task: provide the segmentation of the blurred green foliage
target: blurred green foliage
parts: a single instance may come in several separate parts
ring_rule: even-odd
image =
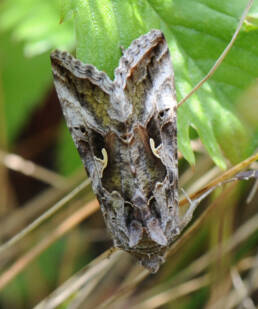
[[[72,23],[67,23],[61,27],[59,23],[60,13],[59,1],[54,0],[48,1],[22,0],[15,1],[7,0],[0,3],[0,24],[1,44],[0,48],[1,56],[1,68],[5,106],[4,107],[6,119],[7,131],[7,137],[10,145],[26,122],[36,104],[40,104],[42,99],[50,88],[52,80],[51,68],[49,61],[49,50],[54,48],[71,49],[74,47],[74,32]]]

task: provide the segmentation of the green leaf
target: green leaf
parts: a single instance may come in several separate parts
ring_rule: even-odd
[[[244,24],[243,26],[245,31],[253,31],[258,29],[258,1],[256,0],[253,4],[246,19],[245,18]]]
[[[61,3],[61,8],[60,19],[60,23],[61,23],[66,20],[67,20],[72,17],[74,6],[74,1],[72,0],[62,0]]]
[[[60,23],[60,11],[62,14],[62,18],[68,19],[69,11],[67,6],[61,8],[60,5],[59,0],[47,0],[43,1],[39,0],[5,0],[0,6],[0,30],[5,31],[12,30],[12,38],[16,41],[23,41],[25,54],[27,56],[34,56],[45,52],[51,49],[56,48],[72,50],[75,45],[74,31],[72,21],[68,21],[61,26]],[[70,9],[73,7],[70,4]],[[70,0],[69,3],[73,3]]]
[[[128,47],[133,39],[153,28],[160,28],[165,34],[171,52],[175,73],[177,95],[179,99],[185,96],[206,74],[227,45],[232,36],[247,2],[242,0],[218,1],[210,0],[165,0],[161,1],[155,0],[144,1],[104,0],[100,1],[87,0],[77,0],[75,5],[74,14],[77,39],[77,57],[84,62],[93,64],[113,77],[113,73],[121,55],[120,46]],[[235,103],[240,94],[248,88],[258,74],[258,45],[251,42],[258,42],[258,31],[242,31],[232,50],[214,76],[190,99],[178,110],[178,126],[179,148],[187,160],[192,164],[194,163],[194,155],[190,146],[189,127],[193,126],[198,133],[209,154],[218,166],[226,168],[224,156],[235,163],[247,157],[254,149],[253,133],[246,129],[241,119],[237,116]]]
[[[27,118],[29,117],[36,104],[40,103],[43,97],[49,89],[51,82],[51,69],[49,61],[49,55],[45,53],[33,58],[25,58],[23,54],[23,44],[18,44],[10,41],[9,37],[6,35],[1,37],[1,41],[0,52],[3,60],[1,69],[2,71],[2,78],[5,115],[7,128],[7,138],[10,145],[18,134],[20,130],[26,123]]]
[[[258,14],[253,14],[255,15],[249,15],[246,19],[244,24],[245,28],[246,32],[247,31],[257,30],[258,28]]]
[[[60,13],[59,0],[44,1],[36,0],[6,0],[0,4],[0,19],[1,43],[0,48],[2,81],[3,85],[4,106],[6,121],[8,142],[10,146],[25,123],[36,105],[41,103],[43,98],[50,89],[52,77],[49,56],[49,49],[55,48],[68,49],[72,49],[75,44],[74,30],[72,21],[66,23],[62,27],[59,23],[59,17]]]
[[[100,1],[90,0],[86,1],[82,0],[77,0],[77,8],[74,13],[75,15],[75,24],[77,40],[76,53],[77,57],[86,63],[90,63],[104,71],[111,77],[113,77],[113,73],[121,56],[121,47],[128,47],[133,39],[148,31],[151,27],[156,28],[160,28],[161,22],[159,18],[152,9],[145,5],[138,5],[136,1],[118,1],[104,0]],[[142,19],[146,16],[145,20]]]

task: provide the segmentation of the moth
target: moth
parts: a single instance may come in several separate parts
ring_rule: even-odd
[[[164,256],[167,250],[190,221],[195,207],[193,203],[184,215],[180,215],[178,203],[177,115],[176,111],[177,105],[174,82],[174,75],[169,50],[162,31],[153,30],[130,43],[130,47],[124,52],[115,71],[114,82],[103,72],[98,71],[94,66],[80,62],[68,53],[56,50],[51,55],[51,60],[55,86],[66,122],[86,170],[92,181],[92,187],[99,201],[107,228],[111,235],[115,246],[120,248],[130,253],[138,259],[142,265],[155,273],[164,261]]]

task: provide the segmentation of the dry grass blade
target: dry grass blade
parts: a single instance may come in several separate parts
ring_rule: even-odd
[[[220,299],[214,304],[213,305],[209,307],[209,309],[213,309],[224,308],[230,309],[234,308],[238,305],[239,305],[244,301],[245,297],[240,296],[237,290],[232,290],[227,296]],[[243,284],[247,287],[246,290],[246,294],[249,295],[258,288],[258,282],[255,283],[252,287],[248,287],[248,283],[247,281],[243,281]]]
[[[98,272],[91,281],[86,284],[86,285],[79,289],[77,291],[71,302],[70,304],[69,302],[69,309],[74,309],[81,308],[85,300],[91,293],[94,289],[99,283],[104,276],[109,270],[113,265],[112,263],[108,263],[107,267],[103,267],[102,271],[98,271]]]
[[[257,253],[253,263],[252,262],[252,267],[249,277],[250,286],[251,285],[256,282],[258,281],[258,253]]]
[[[247,203],[250,203],[254,197],[258,189],[258,178],[255,182],[255,184],[254,184],[252,189],[249,195],[248,194]]]
[[[182,280],[186,280],[191,277],[194,276],[203,271],[213,262],[218,258],[218,253],[220,253],[220,258],[232,250],[238,245],[244,241],[257,230],[258,226],[258,215],[256,215],[240,227],[230,239],[222,246],[215,247],[215,248],[188,266],[186,270],[183,271],[175,277],[176,281]],[[131,280],[128,284],[121,287],[104,303],[99,307],[102,309],[107,308],[111,308],[123,297],[127,296],[132,293],[135,288],[149,273],[143,270],[138,273],[136,277]],[[169,252],[169,256],[178,251],[178,250],[200,224],[202,220],[198,220],[174,243]],[[220,197],[225,199],[225,194]]]
[[[168,287],[165,283],[165,285],[160,284],[160,285],[153,288],[144,293],[134,300],[133,299],[133,304],[132,308],[137,308],[146,309],[157,308],[167,303],[198,290],[213,281],[211,279],[208,275],[205,275],[179,284],[171,283],[172,287]],[[236,268],[239,271],[246,271],[250,269],[253,265],[255,258],[247,258],[239,262]]]
[[[114,308],[115,304],[115,302],[117,302],[121,299],[126,297],[131,293],[132,293],[136,286],[146,278],[150,273],[146,269],[142,269],[132,281],[119,288],[109,299],[99,306],[99,309],[110,308]]]
[[[224,173],[220,176],[217,177],[207,185],[205,186],[201,189],[194,193],[190,195],[190,199],[193,200],[199,197],[199,196],[207,191],[213,187],[214,187],[229,180],[234,176],[241,171],[242,171],[247,168],[250,164],[258,160],[258,153],[256,153],[245,160],[236,165]],[[184,198],[184,199],[180,201],[180,206],[182,206],[188,203],[188,202],[187,198]]]
[[[49,235],[41,241],[35,246],[27,253],[18,259],[11,267],[1,274],[0,279],[0,290],[27,266],[41,253],[46,249],[58,239],[93,213],[98,210],[99,206],[97,200],[92,200],[94,201],[88,203],[68,218],[61,224]]]
[[[95,199],[90,205],[88,204],[79,210],[61,224],[50,237],[47,237],[10,267],[0,278],[0,288],[2,288],[13,278],[19,273],[37,256],[44,250],[73,227],[82,221],[92,213],[98,209],[98,204]],[[142,270],[129,282],[127,282],[116,291],[106,302],[102,304],[100,308],[108,308],[115,302],[131,293],[137,285],[139,283],[148,275],[148,271]],[[96,274],[100,271],[108,266],[112,259],[106,260],[103,267],[98,267],[98,264],[111,252],[107,252],[92,262],[85,270],[82,277],[75,278],[74,292],[79,292],[92,277],[92,274]],[[237,231],[235,235],[225,247],[223,252],[230,250],[236,245],[255,231],[258,225],[258,215],[248,221],[248,225],[241,227],[239,232]],[[255,155],[236,166],[215,181],[210,186],[230,178],[230,177],[238,172],[252,162],[258,158],[258,155]],[[71,287],[69,282],[69,288],[65,285],[56,291],[53,296],[44,301],[49,301],[54,299],[60,303],[68,297],[72,295]],[[201,260],[201,269],[208,266],[211,260],[215,258],[216,255],[213,251],[210,253]],[[81,190],[88,183],[84,182],[81,186],[77,188],[69,195],[65,198],[65,202],[69,200]],[[178,248],[183,242],[186,236],[179,238],[172,248],[172,252]],[[192,268],[194,274],[196,271],[200,265],[199,259],[199,264],[193,263]],[[62,199],[62,205],[64,202]]]
[[[47,309],[55,308],[61,304],[75,293],[77,293],[82,289],[90,282],[96,278],[94,277],[100,274],[106,270],[122,256],[123,252],[117,249],[111,248],[105,252],[80,271],[67,281],[55,291],[45,299],[38,304],[34,309],[49,308]]]
[[[57,188],[61,188],[67,184],[68,180],[56,173],[50,170],[38,165],[31,161],[27,160],[16,154],[11,153],[7,153],[1,150],[0,151],[0,161],[8,168],[18,172],[22,173],[27,176],[34,177],[34,178],[42,181],[52,186]]]
[[[189,239],[190,239],[193,234],[199,227],[201,223],[205,221],[205,219],[212,210],[231,192],[234,186],[234,184],[232,184],[222,192],[209,206],[194,222],[181,236],[180,239],[180,247],[176,242],[171,246],[169,251],[168,252],[168,256],[170,256],[177,252],[178,249]]]
[[[51,187],[35,197],[25,204],[11,212],[8,215],[1,219],[0,224],[1,228],[0,233],[0,240],[7,239],[13,236],[17,230],[21,230],[26,225],[48,209],[65,195],[69,192],[85,179],[85,174],[84,170],[79,170],[75,175],[70,178],[68,183],[61,189]]]
[[[242,304],[244,308],[249,309],[255,309],[255,306],[252,300],[249,296],[248,294],[248,290],[241,277],[239,273],[236,268],[232,268],[231,271],[232,282],[234,287],[237,292],[240,299],[242,299]]]
[[[18,242],[22,240],[22,239],[36,228],[46,220],[49,218],[59,210],[69,201],[81,191],[89,185],[90,181],[91,180],[87,179],[82,184],[77,187],[71,192],[66,196],[63,198],[52,207],[44,213],[20,232],[4,244],[0,246],[0,255],[9,248],[14,245]]]
[[[193,262],[188,266],[186,270],[184,270],[175,277],[175,280],[184,280],[190,277],[194,276],[203,271],[213,262],[217,259],[219,252],[221,257],[236,248],[240,244],[242,243],[255,232],[257,231],[258,227],[258,215],[256,215],[250,219],[237,229],[233,236],[226,241],[223,245],[214,248],[206,254],[201,257]]]
[[[226,254],[232,250],[238,245],[243,242],[251,235],[257,230],[258,222],[258,215],[251,219],[242,226],[236,232],[233,237],[229,239],[225,245],[221,249],[221,246],[216,247],[208,253],[204,255],[200,258],[191,264],[183,271],[178,274],[173,281],[175,285],[197,275],[202,272],[212,263],[218,258],[218,254],[220,251],[220,257]],[[233,183],[230,187],[225,190],[221,194],[210,206],[186,231],[172,246],[169,251],[168,256],[173,256],[183,245],[191,236],[197,229],[204,220],[207,215],[211,210],[213,208],[223,200],[227,194],[229,194],[234,186]],[[155,287],[152,292],[152,289],[148,291],[147,296],[140,297],[135,306],[140,305],[142,299],[145,298],[152,297],[157,287]],[[119,296],[120,290],[116,294],[119,300],[120,294]],[[113,305],[118,301],[116,300],[112,305]],[[113,299],[116,297],[113,295]],[[108,307],[102,307],[105,308],[110,308]]]
[[[107,308],[111,308],[117,304],[121,298],[123,298],[127,297],[133,292],[137,285],[138,284],[150,273],[145,270],[141,270],[143,271],[139,271],[138,276],[136,276],[129,282],[123,286],[118,289],[109,299],[100,306],[101,309]],[[171,255],[177,251],[189,237],[193,232],[199,225],[201,221],[199,221],[195,223],[194,228],[192,228],[192,227],[185,232],[172,246],[169,251],[169,255]]]
[[[131,282],[117,290],[114,295],[108,299],[105,303],[100,306],[101,309],[108,308],[113,306],[123,297],[127,296],[132,293],[137,284],[143,280],[148,274],[143,272],[145,271],[141,271]],[[208,190],[220,183],[227,181],[240,171],[245,168],[251,163],[257,159],[258,155],[255,155],[239,164],[213,181],[207,187],[206,185],[207,190]],[[237,242],[241,241],[247,237],[254,232],[258,223],[258,216],[256,221],[254,218],[254,222],[250,221],[247,226],[243,227],[237,235],[232,241]],[[177,242],[175,242],[170,251],[170,255],[176,251],[193,232],[200,224],[202,220],[200,219],[196,221],[194,225],[183,234]],[[217,257],[217,251],[216,250],[207,258],[206,263],[206,268],[209,264],[209,263]],[[231,248],[231,242],[229,241],[228,245],[225,250],[224,254],[226,253],[228,248]],[[205,190],[201,190],[202,193],[207,191]],[[206,216],[204,213],[202,217]],[[199,196],[200,194],[196,195],[194,196]],[[217,250],[221,250],[218,247]]]
[[[157,308],[169,302],[188,294],[200,289],[201,288],[209,284],[210,280],[208,275],[204,275],[204,276],[191,280],[182,284],[178,286],[153,296],[147,299],[147,300],[132,306],[131,308],[138,309],[152,309]]]

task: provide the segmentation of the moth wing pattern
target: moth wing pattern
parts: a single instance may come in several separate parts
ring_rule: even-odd
[[[151,114],[153,113],[155,104],[159,110],[165,109],[166,103],[170,108],[176,106],[176,98],[174,84],[174,73],[172,67],[171,60],[167,44],[165,39],[163,33],[158,30],[154,30],[140,37],[131,43],[130,47],[125,51],[119,62],[119,66],[115,71],[115,78],[114,83],[118,85],[124,92],[126,100],[130,101],[134,108],[135,121],[139,122],[142,126],[146,126]],[[165,85],[169,88],[168,93],[164,93]],[[165,100],[166,95],[169,95],[168,101]],[[162,100],[157,101],[158,97]]]
[[[87,120],[87,125],[94,129],[99,131],[102,133],[106,132],[111,120],[108,115],[108,111],[110,107],[110,94],[112,93],[113,83],[104,72],[99,72],[93,65],[84,65],[78,60],[72,57],[69,53],[56,50],[51,54],[52,70],[54,75],[55,83],[62,106],[66,104],[69,107],[68,101],[73,102],[72,106],[73,111],[76,103],[80,112]],[[64,111],[67,111],[66,105]]]
[[[152,153],[162,162],[155,162],[157,169],[153,168],[153,161],[148,157],[144,157],[145,167],[143,173],[150,176],[141,178],[148,182],[149,190],[152,194],[148,204],[152,212],[157,212],[165,238],[165,242],[162,236],[156,238],[156,242],[165,246],[171,244],[178,233],[177,224],[178,226],[178,182],[177,159],[177,132],[176,97],[174,83],[174,75],[169,50],[165,39],[163,33],[158,30],[154,30],[134,41],[126,51],[120,61],[119,66],[116,70],[114,83],[117,83],[122,90],[125,96],[125,101],[129,101],[133,107],[133,112],[131,120],[131,127],[144,127],[145,133],[152,144]],[[161,261],[162,252],[160,256],[149,253],[150,260],[145,259],[145,266],[155,268],[155,264]],[[150,234],[150,238],[154,239],[159,233],[155,229],[155,225],[150,224],[148,230]],[[165,168],[166,177],[155,173],[156,169],[160,170]],[[142,155],[150,153],[147,151],[141,151]],[[156,252],[153,247],[151,252]],[[149,191],[142,188],[144,192]],[[161,247],[157,250],[163,251]],[[144,180],[141,182],[144,186]]]
[[[99,178],[97,174],[101,175],[101,160],[93,159],[102,157],[101,149],[102,143],[101,138],[105,131],[107,131],[110,120],[107,113],[110,102],[109,98],[112,86],[112,82],[105,73],[99,71],[94,67],[90,65],[84,65],[78,60],[72,57],[69,53],[56,50],[51,55],[52,72],[53,72],[55,86],[65,119],[84,165],[89,175],[92,179]]]
[[[51,59],[55,85],[66,121],[85,167],[92,180],[93,189],[99,200],[106,224],[116,246],[121,248],[133,254],[142,264],[153,272],[157,271],[160,265],[164,260],[163,256],[170,245],[178,234],[178,192],[176,110],[176,101],[173,70],[167,44],[162,32],[158,30],[153,30],[132,42],[121,58],[113,81],[103,72],[98,71],[94,66],[82,63],[66,52],[54,51],[51,55]]]

